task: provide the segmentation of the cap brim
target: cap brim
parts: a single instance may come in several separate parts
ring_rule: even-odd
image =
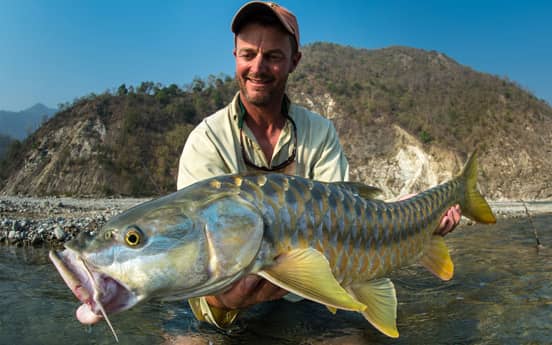
[[[259,15],[260,12],[264,12],[271,15],[275,16],[284,27],[290,34],[295,35],[294,29],[290,27],[286,20],[275,10],[271,7],[270,3],[262,2],[249,2],[240,8],[237,12],[232,21],[231,28],[232,32],[235,33],[240,29],[244,20],[252,14]]]

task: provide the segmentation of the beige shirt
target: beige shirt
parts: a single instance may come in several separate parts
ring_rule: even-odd
[[[252,170],[243,160],[240,144],[240,131],[238,123],[242,116],[238,100],[239,92],[229,105],[203,120],[190,134],[180,157],[177,186],[178,190],[200,180],[224,174],[244,172]],[[288,115],[295,122],[297,130],[297,151],[295,161],[281,172],[327,182],[348,180],[349,167],[338,138],[337,133],[331,121],[302,107],[291,103],[288,107]],[[271,160],[271,165],[275,166],[287,160],[293,151],[294,142],[292,125],[288,120],[280,135]],[[259,144],[244,121],[243,126],[243,142],[248,159],[259,166],[270,167]]]
[[[239,92],[229,105],[203,120],[189,135],[180,158],[177,188],[181,189],[195,182],[218,175],[244,172],[256,169],[246,165],[242,155],[239,123],[244,114],[239,104]],[[296,160],[280,172],[327,182],[348,180],[349,166],[340,144],[336,131],[331,121],[302,107],[289,103],[286,97],[288,116],[296,123],[297,135]],[[238,310],[221,310],[208,305],[205,298],[191,298],[189,303],[195,316],[199,320],[208,322],[220,328],[227,328],[233,323],[239,312]],[[281,133],[270,162],[272,166],[276,166],[288,159],[292,153],[295,144],[292,124],[288,120]],[[258,166],[270,167],[259,144],[243,120],[243,143],[248,159]]]

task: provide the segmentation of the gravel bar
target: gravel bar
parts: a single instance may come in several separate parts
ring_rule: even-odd
[[[150,199],[89,199],[67,198],[41,198],[2,196],[0,200],[0,243],[21,246],[38,246],[61,247],[63,243],[72,239],[82,231],[93,231],[98,229],[112,217],[131,207],[146,201]]]

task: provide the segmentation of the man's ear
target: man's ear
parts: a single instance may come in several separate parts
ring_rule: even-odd
[[[299,50],[292,58],[292,64],[289,73],[293,72],[297,67],[299,63],[300,59],[301,61],[302,54]]]
[[[234,48],[233,51],[233,56],[236,57],[237,51],[236,53],[236,48]]]

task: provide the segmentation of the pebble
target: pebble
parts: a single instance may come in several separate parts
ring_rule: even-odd
[[[54,229],[54,234],[57,240],[61,241],[65,238],[66,234],[62,228],[58,225],[56,225]]]

